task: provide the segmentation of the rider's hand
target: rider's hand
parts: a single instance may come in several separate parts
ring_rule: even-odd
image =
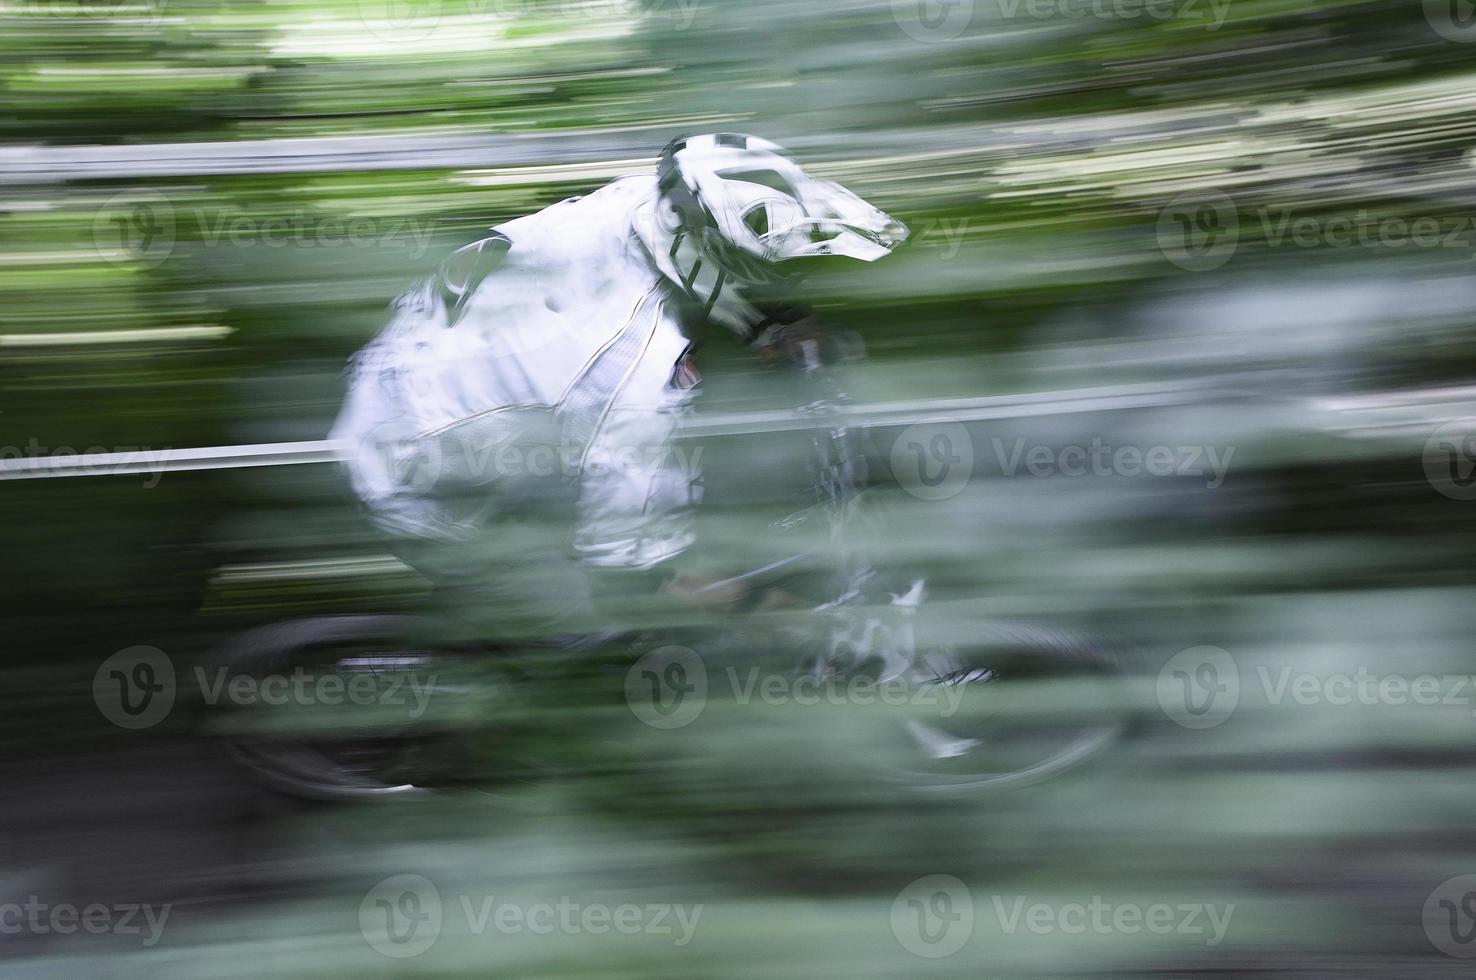
[[[794,363],[803,364],[817,355],[827,333],[813,313],[781,326],[774,326],[763,332],[755,342],[755,350],[762,361],[767,364]]]

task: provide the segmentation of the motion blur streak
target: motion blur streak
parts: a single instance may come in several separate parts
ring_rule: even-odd
[[[4,0],[0,7],[0,494],[7,517],[0,816],[0,952],[13,976],[860,977],[1459,976],[1476,950],[1476,660],[1470,636],[1476,529],[1476,21],[1461,0],[280,0]],[[522,701],[497,658],[421,659],[421,647],[332,638],[333,675],[292,668],[234,684],[218,653],[304,616],[441,616],[427,582],[363,517],[328,441],[349,357],[382,327],[392,298],[491,227],[653,167],[673,136],[726,131],[761,134],[908,225],[912,239],[885,263],[824,271],[805,287],[822,320],[865,341],[829,414],[796,402],[757,354],[719,336],[702,347],[702,399],[680,447],[707,471],[692,595],[721,596],[779,567],[768,532],[784,524],[817,427],[866,443],[867,555],[917,576],[867,625],[890,637],[979,636],[980,621],[1038,649],[1102,652],[1120,674],[1106,687],[982,662],[964,680],[1000,682],[981,710],[956,683],[902,692],[848,684],[807,633],[828,616],[774,605],[683,614],[612,596],[652,650],[529,643],[507,659],[535,693]],[[269,740],[296,723],[341,737],[398,739],[417,774],[455,738],[458,778],[416,798],[308,804],[249,780],[221,745],[240,731]],[[918,718],[978,712],[1025,741],[1086,717],[1113,736],[993,792],[971,795],[891,777],[904,730],[942,770],[980,744]],[[790,562],[854,558],[827,525]],[[696,700],[640,704],[641,685],[700,680]],[[563,545],[566,530],[528,521],[515,548]],[[798,643],[807,670],[764,670]]]

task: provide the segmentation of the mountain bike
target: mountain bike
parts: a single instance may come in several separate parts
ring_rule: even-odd
[[[895,751],[853,762],[870,776],[913,793],[973,793],[1030,785],[1071,770],[1108,749],[1129,727],[1116,658],[1101,641],[1062,626],[983,619],[964,600],[930,616],[928,580],[915,569],[888,569],[866,545],[879,519],[869,501],[873,453],[868,432],[849,423],[833,364],[859,355],[826,349],[840,335],[802,336],[784,343],[784,359],[802,396],[792,413],[807,435],[807,477],[802,505],[768,525],[776,538],[822,542],[710,585],[709,589],[787,596],[785,614],[724,616],[678,634],[635,630],[513,650],[505,645],[435,639],[445,632],[434,619],[400,615],[328,615],[276,623],[238,635],[215,658],[230,682],[252,691],[307,692],[231,703],[216,712],[209,729],[246,773],[272,790],[319,801],[409,797],[458,786],[516,783],[578,772],[539,745],[537,718],[556,717],[578,699],[627,707],[626,722],[660,728],[694,724],[704,704],[743,700],[745,684],[719,682],[743,677],[744,659],[765,664],[759,701],[779,690],[791,702],[879,705]]]

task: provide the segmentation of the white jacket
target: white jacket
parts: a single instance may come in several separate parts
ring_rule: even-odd
[[[382,527],[394,533],[428,538],[458,537],[495,530],[497,493],[531,474],[572,484],[578,502],[573,547],[586,563],[607,567],[650,567],[682,552],[693,541],[692,512],[700,492],[700,473],[671,444],[679,419],[690,410],[695,376],[683,358],[690,346],[676,319],[665,284],[633,230],[657,198],[655,177],[631,177],[493,229],[493,236],[457,252],[437,272],[398,297],[392,322],[356,359],[347,399],[333,430],[357,493]],[[452,506],[447,488],[485,487],[488,506],[470,513]]]

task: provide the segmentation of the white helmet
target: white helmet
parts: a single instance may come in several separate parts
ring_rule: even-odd
[[[737,134],[714,134],[675,140],[664,150],[658,172],[660,196],[651,219],[640,224],[639,233],[663,274],[698,304],[703,315],[747,337],[766,317],[753,303],[790,279],[802,263],[785,265],[799,259],[837,255],[870,262],[885,256],[908,237],[906,227],[836,183],[812,178],[776,144],[761,138]]]

